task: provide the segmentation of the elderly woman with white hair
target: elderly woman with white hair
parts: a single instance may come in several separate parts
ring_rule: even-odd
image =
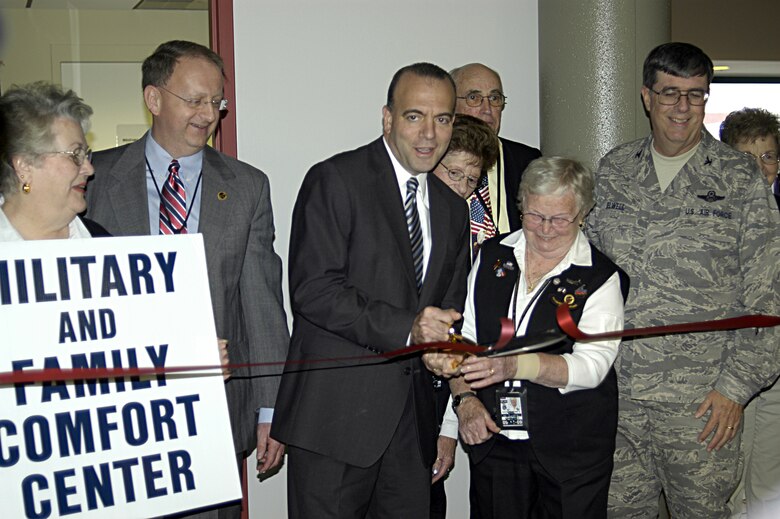
[[[85,192],[88,178],[95,173],[90,161],[91,153],[85,137],[92,111],[72,90],[64,91],[59,87],[42,81],[26,85],[13,87],[0,97],[0,220],[0,241],[10,241],[64,238],[88,238],[94,235],[107,235],[106,231],[93,222],[81,220],[76,216],[86,209]]]
[[[444,354],[426,354],[429,368],[455,376],[450,383],[453,401],[460,436],[469,454],[471,476],[471,518],[521,518],[525,517],[590,518],[605,517],[617,423],[617,390],[614,363],[620,341],[576,342],[569,338],[543,352],[499,357],[467,357],[457,369],[447,368]],[[518,198],[523,229],[485,241],[470,275],[462,335],[483,344],[495,342],[500,335],[500,317],[512,319],[517,337],[557,330],[556,308],[565,303],[578,327],[589,334],[622,329],[624,299],[628,289],[628,278],[621,269],[589,243],[579,227],[593,205],[594,174],[575,160],[556,157],[535,159],[523,174]]]

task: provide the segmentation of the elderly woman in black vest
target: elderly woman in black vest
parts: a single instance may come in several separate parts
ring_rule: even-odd
[[[524,517],[581,518],[606,517],[607,495],[611,474],[617,419],[616,376],[612,367],[620,340],[580,343],[568,340],[544,352],[492,358],[468,357],[459,368],[460,376],[451,380],[454,413],[457,417],[459,434],[469,453],[471,476],[471,518],[520,518]],[[463,335],[482,344],[495,342],[500,333],[500,317],[512,318],[517,336],[557,329],[555,313],[558,304],[568,304],[573,317],[583,331],[596,333],[623,328],[623,306],[629,279],[614,263],[588,243],[579,226],[593,205],[594,174],[574,160],[556,157],[535,159],[521,177],[519,200],[523,229],[485,242],[469,277],[469,293],[464,314]],[[436,361],[428,356],[428,366],[436,368]],[[436,369],[447,371],[443,361]]]

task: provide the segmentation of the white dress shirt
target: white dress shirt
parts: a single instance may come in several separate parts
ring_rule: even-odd
[[[427,173],[414,175],[418,179],[419,185],[416,194],[416,200],[422,233],[424,250],[423,259],[423,281],[427,270],[431,248],[430,208],[427,190]],[[401,198],[402,204],[405,202],[407,190],[407,182],[413,175],[405,169],[396,158],[389,147],[385,138],[383,138],[383,142],[391,160],[399,187],[399,193]]]

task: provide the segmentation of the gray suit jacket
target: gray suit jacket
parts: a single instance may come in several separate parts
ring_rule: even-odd
[[[204,239],[210,289],[218,337],[229,340],[230,363],[252,363],[285,360],[289,339],[281,289],[281,260],[273,250],[274,230],[268,179],[261,171],[206,146],[203,159],[202,194],[198,229]],[[132,144],[96,153],[92,161],[96,173],[88,185],[88,217],[99,223],[115,236],[150,235],[147,201],[144,137]],[[281,368],[254,368],[250,371],[246,369],[235,370],[226,385],[227,397],[236,453],[247,455],[256,447],[256,425],[255,410],[260,407],[274,407],[280,377],[267,375],[281,372]],[[218,198],[217,193],[228,194],[223,201]]]

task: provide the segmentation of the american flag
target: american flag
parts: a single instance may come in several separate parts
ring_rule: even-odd
[[[496,233],[494,222],[488,213],[492,214],[492,211],[487,182],[487,178],[483,176],[483,180],[477,190],[482,199],[487,207],[487,211],[475,192],[469,199],[470,215],[470,222],[472,253],[474,259],[482,242],[494,236]]]

